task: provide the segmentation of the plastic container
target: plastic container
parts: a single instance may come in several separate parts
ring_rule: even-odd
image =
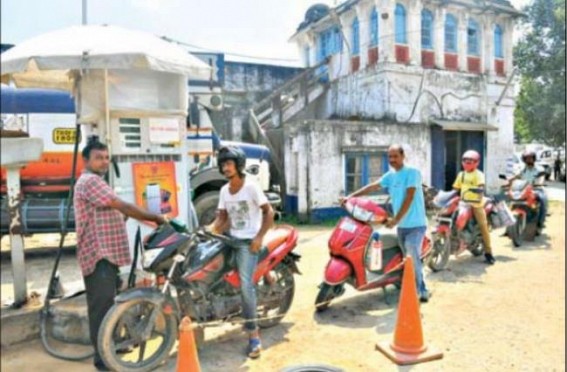
[[[369,258],[367,265],[368,270],[373,271],[378,271],[382,269],[382,251],[383,245],[380,239],[380,235],[378,232],[374,232],[372,235]]]

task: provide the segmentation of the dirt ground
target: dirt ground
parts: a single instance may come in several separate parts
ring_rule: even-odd
[[[565,371],[565,203],[552,202],[547,231],[535,241],[515,249],[507,238],[500,237],[502,230],[492,232],[496,264],[488,267],[481,258],[475,258],[466,253],[450,262],[450,270],[434,274],[426,269],[426,280],[433,295],[429,303],[420,306],[425,343],[444,352],[443,359],[410,367],[398,367],[374,349],[376,341],[393,340],[399,292],[393,287],[388,288],[389,305],[385,301],[383,290],[356,292],[351,288],[323,314],[315,314],[313,304],[328,256],[326,243],[332,228],[301,228],[298,251],[302,256],[300,265],[303,275],[297,277],[295,299],[290,311],[280,325],[262,332],[264,350],[259,360],[247,360],[243,354],[246,338],[237,325],[207,330],[205,345],[199,354],[202,371],[278,371],[282,368],[305,363],[319,363],[354,371]],[[44,352],[39,342],[32,342],[2,350],[2,371],[94,371],[89,362],[67,362],[53,359]],[[175,371],[175,357],[166,365],[159,370]]]

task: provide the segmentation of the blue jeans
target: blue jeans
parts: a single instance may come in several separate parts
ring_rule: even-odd
[[[243,316],[246,321],[243,327],[248,331],[252,331],[256,330],[256,321],[254,320],[257,316],[257,301],[255,287],[253,280],[253,276],[258,262],[258,254],[255,254],[250,251],[250,241],[244,240],[238,248],[234,248],[236,256],[236,262],[241,284],[241,289]]]
[[[538,221],[537,221],[539,226],[543,226],[546,217],[548,200],[547,201],[547,196],[544,190],[538,189],[533,190],[535,191],[536,199],[538,199],[540,203],[540,208],[538,217]]]
[[[419,296],[423,296],[427,294],[427,290],[423,275],[422,264],[420,257],[421,249],[427,228],[424,225],[423,227],[403,228],[398,227],[398,239],[404,255],[410,255],[412,258],[415,274],[417,288]]]

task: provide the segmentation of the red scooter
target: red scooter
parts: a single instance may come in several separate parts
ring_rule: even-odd
[[[474,217],[471,205],[460,198],[458,191],[453,190],[451,191],[440,191],[433,201],[434,205],[439,209],[434,218],[437,223],[432,232],[433,244],[432,251],[428,261],[428,266],[434,271],[439,271],[446,268],[451,254],[458,255],[467,249],[474,256],[478,256],[484,253],[484,245],[479,227]],[[494,206],[495,202],[492,198],[484,197],[483,203],[489,226],[496,211]],[[482,193],[482,189],[470,189],[469,192],[474,193]]]
[[[403,271],[404,257],[396,234],[392,233],[381,234],[373,229],[371,223],[382,223],[386,221],[388,215],[385,209],[370,200],[353,197],[347,200],[344,206],[349,215],[340,219],[332,233],[328,244],[331,257],[325,269],[324,280],[319,286],[320,290],[316,298],[315,305],[318,312],[326,310],[332,300],[342,295],[345,291],[345,284],[351,284],[358,292],[378,288],[384,288],[390,283],[400,288]],[[426,237],[423,243],[421,254],[421,260],[425,259],[430,250],[430,240]],[[368,264],[371,259],[371,252],[376,249],[372,258],[373,264]],[[372,272],[368,267],[373,267]]]

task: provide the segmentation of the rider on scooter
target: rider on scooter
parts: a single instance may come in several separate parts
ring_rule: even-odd
[[[397,225],[398,240],[404,252],[412,257],[420,302],[428,302],[431,295],[427,288],[423,274],[420,253],[427,227],[427,222],[421,176],[419,169],[404,165],[405,154],[401,145],[394,144],[388,148],[388,158],[391,169],[377,181],[355,191],[346,197],[338,198],[342,206],[348,198],[367,194],[382,189],[387,189],[391,199],[394,216],[386,222],[386,227],[391,228]]]
[[[472,208],[473,213],[481,232],[485,247],[485,261],[491,265],[495,263],[495,259],[492,254],[491,243],[487,219],[483,206],[483,193],[472,192],[475,189],[484,189],[485,179],[484,173],[477,169],[480,159],[480,155],[477,151],[471,150],[467,150],[462,156],[462,163],[463,171],[459,172],[452,188],[460,192],[461,200],[467,202]]]
[[[531,150],[525,150],[522,155],[522,160],[525,164],[524,168],[517,174],[508,180],[510,184],[513,180],[520,179],[525,180],[532,184],[539,184],[538,180],[545,171],[541,166],[535,164],[536,158],[535,152]],[[544,228],[548,202],[546,192],[541,188],[534,188],[535,195],[540,204],[540,212],[538,216],[538,228]]]

